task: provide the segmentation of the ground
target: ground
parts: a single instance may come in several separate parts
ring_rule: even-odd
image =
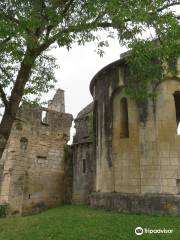
[[[93,209],[87,206],[79,206],[63,205],[56,208],[48,210],[42,213],[36,215],[23,217],[3,218],[0,219],[0,240],[116,240],[147,239],[165,239],[178,240],[180,235],[180,218],[173,216],[162,216],[140,215],[127,214],[115,213],[102,210]],[[145,234],[141,236],[135,236],[134,229],[138,226],[154,229],[172,229],[175,231],[171,234]]]

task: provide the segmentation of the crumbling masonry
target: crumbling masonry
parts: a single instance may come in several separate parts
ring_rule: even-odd
[[[64,146],[69,139],[69,132],[72,121],[72,115],[65,113],[64,104],[64,91],[59,89],[56,93],[52,101],[49,102],[48,108],[40,108],[26,105],[21,107],[14,123],[7,147],[1,160],[1,166],[2,172],[1,177],[0,200],[0,204],[8,204],[8,214],[23,214],[35,212],[64,201]]]
[[[74,136],[72,150],[73,148],[73,189],[72,202],[77,204],[78,203],[90,203],[90,196],[94,189],[95,171],[95,160],[93,152],[93,102],[87,106],[80,112],[75,120],[76,135]]]

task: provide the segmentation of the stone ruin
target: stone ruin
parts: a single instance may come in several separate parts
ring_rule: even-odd
[[[58,203],[70,201],[75,204],[88,203],[92,206],[124,212],[172,214],[180,215],[180,136],[177,131],[180,121],[180,74],[174,77],[168,74],[161,80],[156,85],[154,98],[150,98],[140,104],[123,93],[127,78],[127,64],[122,58],[99,71],[91,81],[90,90],[94,101],[80,112],[75,120],[76,135],[74,137],[72,146],[70,147],[68,166],[64,154],[64,147],[69,139],[69,132],[72,121],[72,115],[65,113],[64,90],[58,90],[53,99],[48,104],[48,108],[31,107],[26,105],[21,107],[14,123],[9,141],[0,163],[0,204],[7,204],[9,214],[23,214],[35,212]],[[180,72],[180,59],[178,59],[177,68]]]
[[[156,86],[152,98],[136,101],[125,94],[124,89],[128,80],[128,70],[131,66],[127,65],[125,58],[121,59],[107,66],[97,73],[91,82],[90,87],[94,102],[94,108],[93,112],[94,120],[94,153],[96,165],[96,175],[94,191],[91,195],[91,205],[119,211],[138,213],[147,213],[180,214],[180,133],[178,133],[178,125],[180,128],[180,57],[176,63],[178,75],[174,76],[169,73],[165,74],[163,79],[156,80]]]
[[[8,204],[8,213],[12,215],[15,214],[23,214],[35,212],[65,201],[64,174],[64,147],[67,143],[69,139],[70,129],[73,118],[71,114],[65,113],[64,102],[64,91],[59,89],[58,89],[53,99],[48,102],[48,108],[44,108],[27,105],[22,105],[19,111],[16,119],[13,125],[12,131],[6,148],[0,163],[1,165],[0,204]]]

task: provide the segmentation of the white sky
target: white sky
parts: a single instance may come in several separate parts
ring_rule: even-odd
[[[65,90],[65,104],[66,112],[73,114],[73,118],[88,104],[92,101],[92,98],[89,89],[89,85],[91,80],[96,73],[102,68],[108,64],[120,58],[120,54],[127,49],[120,47],[118,40],[110,39],[109,42],[109,47],[105,48],[105,53],[103,57],[100,57],[95,51],[96,47],[94,43],[88,43],[84,46],[79,46],[75,43],[72,47],[68,52],[66,48],[57,48],[54,50],[52,50],[52,54],[57,58],[57,61],[60,67],[56,72],[56,77],[58,81],[56,88],[60,88]],[[45,96],[49,99],[53,97],[55,90]]]

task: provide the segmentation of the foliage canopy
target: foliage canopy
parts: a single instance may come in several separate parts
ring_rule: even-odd
[[[57,43],[60,47],[65,46],[69,49],[74,42],[81,44],[90,41],[99,41],[99,53],[102,54],[101,47],[105,46],[107,41],[101,41],[97,34],[97,30],[107,29],[107,36],[112,37],[114,36],[113,28],[117,30],[119,39],[121,44],[126,46],[133,51],[129,61],[136,71],[133,71],[133,79],[137,78],[137,82],[141,82],[139,91],[135,93],[131,91],[135,89],[130,86],[135,83],[130,83],[128,87],[128,93],[142,97],[143,95],[144,87],[149,80],[149,71],[151,74],[151,80],[154,78],[159,78],[162,73],[161,65],[152,66],[149,62],[153,59],[159,59],[159,63],[166,61],[172,61],[172,59],[180,54],[179,40],[180,32],[179,22],[180,18],[177,13],[180,2],[175,0],[169,1],[158,0],[154,1],[146,0],[138,0],[134,1],[130,0],[113,0],[109,1],[101,0],[65,0],[3,0],[0,4],[0,51],[1,63],[0,70],[1,86],[0,84],[2,102],[5,103],[5,97],[3,93],[7,94],[7,89],[12,90],[22,62],[27,53],[27,49],[35,52],[36,58],[33,62],[26,86],[23,93],[26,95],[30,93],[40,96],[38,93],[47,92],[50,87],[51,89],[56,81],[54,75],[54,70],[57,66],[54,57],[48,54],[51,44]],[[154,49],[152,41],[155,37],[159,42],[159,47]],[[31,61],[29,55],[25,61]],[[7,100],[11,96],[5,96]],[[176,11],[172,11],[174,6]]]

